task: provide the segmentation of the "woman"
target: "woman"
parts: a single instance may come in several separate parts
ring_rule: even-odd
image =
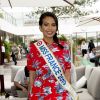
[[[87,54],[88,47],[85,41],[82,41],[81,48],[82,53],[82,57],[84,57],[85,54]]]
[[[30,71],[30,84],[29,82],[30,87],[30,91],[29,100],[62,100],[69,100],[69,93],[64,89],[63,88],[57,80],[48,66],[46,62],[34,44],[31,44],[30,47],[30,52],[27,57],[27,64],[28,68]],[[59,41],[57,37],[58,25],[58,20],[56,16],[52,13],[50,12],[46,12],[42,14],[39,21],[39,26],[40,30],[43,34],[43,40],[46,45],[53,54],[59,63],[62,70],[64,74],[64,75],[69,83],[71,83],[71,78],[70,73],[71,63],[69,47],[67,43],[63,41]]]

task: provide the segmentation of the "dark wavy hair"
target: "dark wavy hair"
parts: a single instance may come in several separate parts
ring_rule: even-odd
[[[44,12],[40,17],[39,22],[39,26],[42,26],[43,22],[43,19],[46,17],[52,17],[54,20],[56,24],[57,29],[55,30],[58,31],[58,20],[55,14],[51,12]],[[53,37],[54,42],[62,49],[64,48],[59,42],[59,40],[57,36],[57,33],[55,33],[55,35]]]

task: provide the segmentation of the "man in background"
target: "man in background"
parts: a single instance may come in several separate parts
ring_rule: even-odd
[[[93,40],[90,40],[89,44],[88,45],[89,52],[91,52],[94,47],[95,49],[95,46]]]
[[[14,79],[14,85],[17,87],[15,88],[23,91],[23,92],[27,92],[28,90],[28,86],[29,76],[29,72],[27,68],[27,66],[26,66],[23,68],[19,69],[17,73],[16,74],[15,78]]]
[[[90,62],[91,62],[95,63],[95,67],[96,66],[100,65],[99,58],[100,60],[100,55],[96,55],[96,51],[94,47],[91,52],[89,54]]]
[[[4,64],[5,54],[5,47],[3,43],[2,42],[1,49],[1,64]]]

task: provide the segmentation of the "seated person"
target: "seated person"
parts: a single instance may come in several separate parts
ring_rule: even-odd
[[[27,66],[26,66],[23,68],[19,69],[17,73],[16,74],[15,78],[14,79],[14,85],[15,85],[17,89],[21,89],[23,92],[27,92],[28,90],[28,86],[29,76],[29,72],[27,68]]]
[[[96,66],[100,65],[99,58],[100,57],[96,55],[96,52],[94,47],[91,52],[89,54],[90,62],[91,62],[95,63],[95,67]]]

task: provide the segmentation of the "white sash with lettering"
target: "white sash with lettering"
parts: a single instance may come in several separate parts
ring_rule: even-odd
[[[52,53],[46,45],[43,40],[39,40],[38,42],[34,43],[40,53],[48,65],[50,69],[51,70],[58,81],[63,87],[65,89],[69,92],[72,97],[73,100],[78,100],[78,96],[76,92],[74,90],[70,84],[66,79],[60,66],[58,62]]]

